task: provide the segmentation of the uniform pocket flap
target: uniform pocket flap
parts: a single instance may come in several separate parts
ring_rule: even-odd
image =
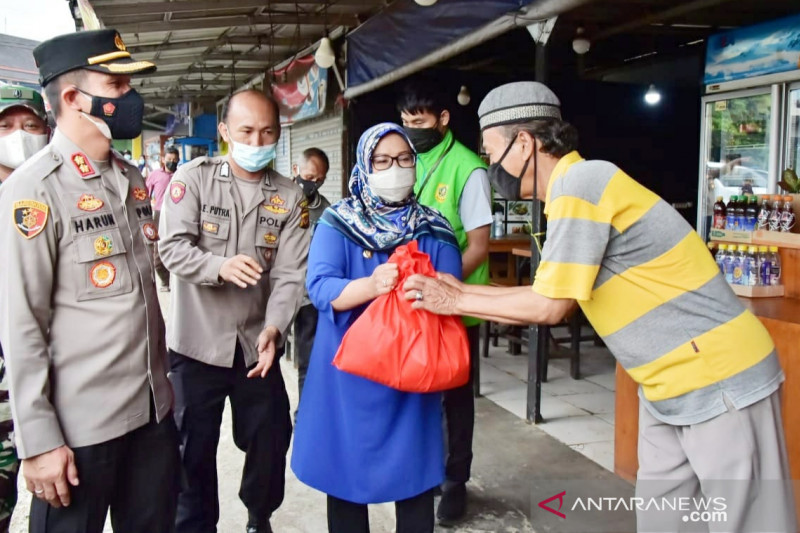
[[[78,263],[83,263],[95,261],[102,258],[115,256],[126,253],[126,249],[119,229],[115,228],[109,228],[108,230],[90,235],[79,235],[74,238],[77,252],[76,254]]]

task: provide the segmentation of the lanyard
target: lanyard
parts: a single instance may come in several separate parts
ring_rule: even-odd
[[[429,180],[432,176],[445,157],[449,152],[453,146],[455,142],[455,136],[452,136],[449,144],[441,155],[434,164],[426,175],[422,182],[422,184],[417,194],[418,198],[422,193]]]

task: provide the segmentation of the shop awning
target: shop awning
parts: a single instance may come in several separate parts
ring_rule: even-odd
[[[395,2],[382,12],[371,18],[347,36],[347,89],[344,97],[351,98],[387,85],[423,69],[445,60],[514,28],[552,17],[586,3],[591,0],[455,0],[441,1],[429,7],[422,7],[409,0]]]

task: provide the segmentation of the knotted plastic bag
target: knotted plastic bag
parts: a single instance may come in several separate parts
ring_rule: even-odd
[[[459,317],[436,315],[427,311],[412,309],[411,302],[404,299],[403,283],[411,274],[420,274],[432,277],[436,275],[428,254],[419,251],[416,240],[397,248],[387,262],[398,264],[399,280],[393,291],[375,299],[346,332],[333,363],[338,369],[402,391],[422,393],[442,391],[463,385],[468,382],[470,370],[469,349],[466,331]]]

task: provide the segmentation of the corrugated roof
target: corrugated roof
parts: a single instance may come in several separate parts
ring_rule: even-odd
[[[0,80],[12,83],[22,83],[38,86],[38,71],[31,51],[40,43],[38,41],[17,37],[5,34],[0,34]]]

